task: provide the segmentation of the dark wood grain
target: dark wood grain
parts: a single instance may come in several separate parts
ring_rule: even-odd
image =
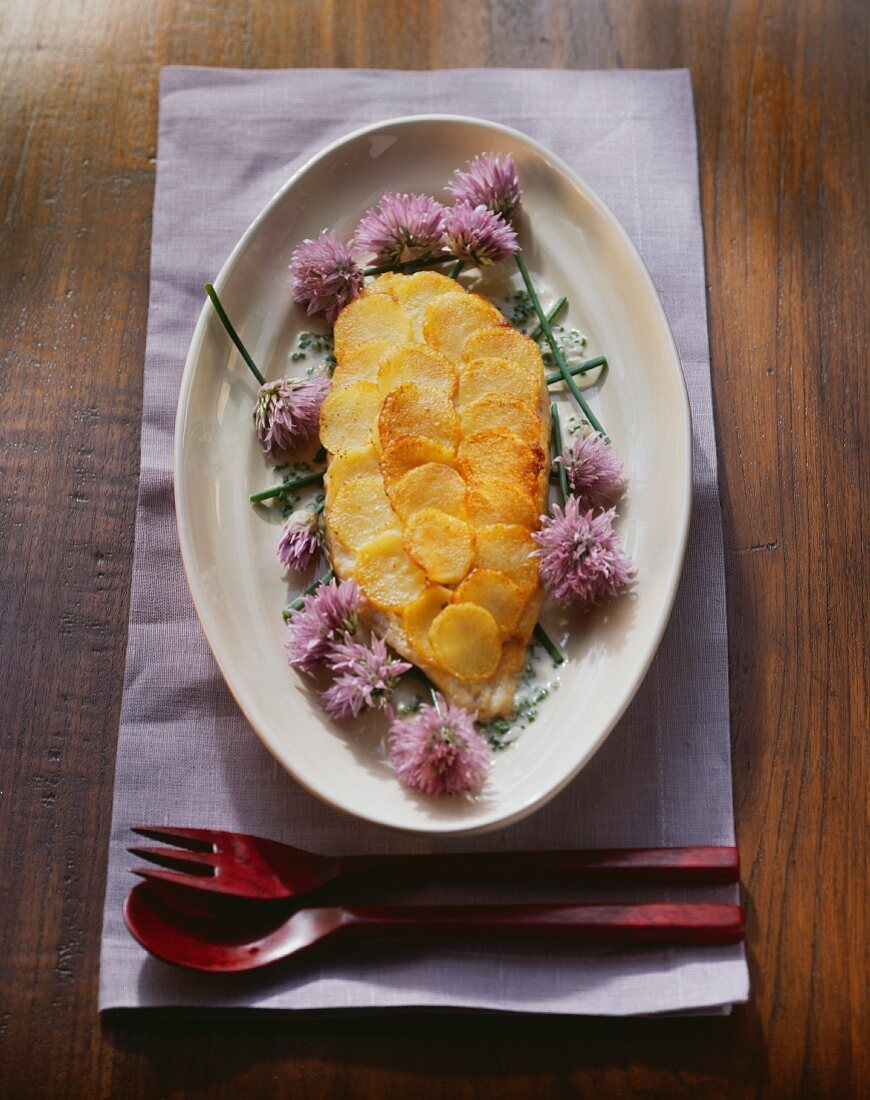
[[[0,529],[4,550],[0,612],[2,699],[0,1093],[9,1097],[404,1097],[558,1096],[857,1097],[869,1092],[866,1023],[867,744],[864,498],[867,490],[868,6],[839,0],[604,0],[600,2],[184,0],[7,0],[0,11]],[[137,1019],[100,1024],[96,1014],[97,956],[130,581],[155,156],[157,71],[166,63],[270,67],[325,65],[415,68],[479,66],[690,67],[698,112],[716,414],[726,542],[736,811],[748,905],[754,999],[726,1020],[589,1021],[426,1016],[187,1022]]]

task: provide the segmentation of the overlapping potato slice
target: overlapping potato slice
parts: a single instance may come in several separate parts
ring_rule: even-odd
[[[528,634],[518,634],[503,641],[501,658],[498,669],[498,675],[514,678],[524,671],[527,659]],[[538,608],[534,607],[536,619]]]
[[[503,523],[520,525],[531,529],[538,525],[541,508],[541,504],[503,478],[482,478],[467,486],[466,503],[469,520],[477,527]]]
[[[333,456],[325,480],[325,493],[326,505],[330,507],[338,491],[343,485],[358,479],[374,475],[380,477],[379,456],[373,445],[362,448],[356,448]]]
[[[533,412],[538,409],[542,379],[534,376],[524,367],[505,359],[492,357],[475,359],[464,365],[460,374],[458,404],[463,409],[482,398],[495,395],[512,395]]]
[[[478,399],[460,410],[460,421],[463,435],[468,436],[477,431],[492,428],[505,428],[530,443],[539,443],[542,436],[542,426],[540,417],[530,410],[525,403],[514,396],[502,393],[491,393]]]
[[[472,603],[487,609],[496,622],[501,635],[508,636],[517,628],[525,606],[527,593],[502,572],[486,569],[477,568],[467,575],[454,593],[453,603]]]
[[[321,409],[320,420],[320,439],[323,446],[333,454],[370,445],[372,441],[372,428],[380,403],[380,395],[376,385],[370,382],[360,381],[328,394]]]
[[[539,347],[531,338],[518,332],[508,325],[496,325],[473,333],[464,344],[461,358],[464,363],[470,363],[479,358],[498,358],[507,359],[518,366],[526,368],[535,378],[540,379],[543,373],[543,366]]]
[[[381,293],[395,296],[396,289],[406,280],[407,277],[397,272],[385,272],[373,280],[363,291],[363,296]]]
[[[394,344],[384,339],[375,339],[359,345],[351,352],[345,355],[333,372],[332,390],[340,389],[359,381],[377,382],[381,363],[395,352]]]
[[[426,309],[431,302],[445,294],[457,292],[457,283],[448,277],[433,271],[421,271],[400,279],[393,287],[396,299],[410,317],[416,340],[423,340],[423,320]]]
[[[413,344],[392,350],[392,354],[381,362],[377,375],[377,380],[380,392],[384,396],[394,389],[406,382],[415,382],[428,385],[444,390],[451,399],[455,395],[458,383],[458,377],[456,369],[446,357],[424,344]]]
[[[355,576],[366,598],[375,608],[386,611],[399,612],[422,594],[426,583],[425,574],[408,555],[404,546],[403,536],[397,532],[389,531],[378,536],[364,545],[359,551],[354,569]]]
[[[498,627],[492,615],[482,607],[467,602],[446,606],[434,619],[429,634],[429,640],[437,664],[450,674],[464,681],[482,680],[491,677],[498,667],[501,656],[501,646]]]
[[[383,401],[378,418],[378,435],[382,449],[400,437],[419,434],[449,447],[455,446],[461,432],[459,420],[452,402],[444,390],[418,382],[405,382],[387,394]]]
[[[530,555],[538,548],[528,529],[519,525],[505,524],[495,524],[476,528],[476,547],[475,564],[477,568],[504,573],[526,592],[530,592],[539,584],[539,566],[536,558]]]
[[[524,493],[532,499],[538,493],[539,479],[545,464],[545,457],[542,449],[539,445],[527,442],[512,432],[503,429],[491,428],[475,432],[463,439],[457,450],[458,468],[467,482],[475,482],[484,478],[502,478],[512,482]]]
[[[386,340],[394,346],[411,342],[412,330],[410,318],[390,294],[379,293],[361,297],[350,303],[339,314],[334,327],[334,352],[338,363],[342,364],[350,353],[372,340]]]
[[[423,335],[426,342],[441,352],[454,363],[459,363],[467,340],[475,333],[501,324],[509,328],[508,324],[496,307],[480,296],[459,291],[453,294],[445,294],[437,298],[426,307],[423,322]]]
[[[430,627],[437,616],[452,600],[454,591],[441,585],[429,584],[415,601],[406,606],[402,614],[402,622],[405,633],[412,646],[421,653],[425,660],[432,661],[434,656],[429,639]]]
[[[380,461],[380,468],[388,494],[392,494],[394,485],[406,474],[416,467],[432,462],[451,466],[455,464],[455,453],[453,449],[431,439],[418,435],[407,435],[394,440],[384,448]]]
[[[398,515],[404,520],[425,508],[435,508],[463,520],[467,518],[466,499],[467,484],[455,469],[441,463],[428,462],[409,471],[391,489],[391,502]]]
[[[329,520],[337,537],[348,550],[357,551],[372,539],[386,530],[401,530],[401,521],[393,510],[385,492],[381,475],[377,473],[347,481],[340,486],[330,504]]]
[[[338,489],[344,484],[354,479],[380,473],[379,456],[375,448],[370,446],[349,449],[333,456],[328,469],[327,486],[328,484],[327,497],[333,497]]]
[[[409,554],[424,570],[431,580],[441,584],[456,584],[466,576],[474,558],[474,537],[472,529],[466,522],[436,508],[427,507],[411,515],[404,526],[405,546]]]

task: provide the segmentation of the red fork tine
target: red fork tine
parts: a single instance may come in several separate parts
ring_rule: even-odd
[[[134,826],[130,830],[148,839],[173,845],[193,851],[215,851],[218,843],[224,833],[220,830],[197,828],[186,828],[170,826]]]
[[[204,852],[173,848],[156,848],[135,846],[127,848],[130,853],[142,859],[170,869],[201,877],[213,876],[220,856],[214,852]]]
[[[157,868],[139,867],[132,867],[130,872],[148,881],[160,882],[195,890],[196,892],[205,891],[217,894],[223,894],[223,890],[216,879],[211,876],[206,877],[183,872]]]

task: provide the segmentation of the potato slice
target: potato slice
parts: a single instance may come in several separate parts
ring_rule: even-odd
[[[455,465],[455,453],[453,449],[435,441],[415,434],[401,437],[393,441],[384,449],[380,462],[380,467],[388,495],[392,495],[396,483],[410,470],[427,463],[434,462],[452,466]]]
[[[527,639],[523,636],[515,636],[504,640],[502,644],[502,655],[498,670],[499,677],[515,677],[522,673],[526,665],[528,644]]]
[[[391,490],[391,498],[394,509],[404,521],[425,508],[435,508],[463,520],[467,519],[466,502],[466,483],[455,469],[441,463],[430,462],[414,468],[402,477]]]
[[[452,399],[456,392],[458,383],[457,371],[447,358],[425,344],[412,344],[393,350],[392,354],[381,363],[377,376],[377,380],[380,392],[384,396],[405,382],[415,382],[429,385],[442,390]]]
[[[485,608],[494,618],[503,637],[509,635],[517,628],[526,602],[526,593],[504,573],[492,570],[476,568],[465,578],[456,590],[453,597],[453,603],[471,603]]]
[[[500,523],[515,524],[534,529],[538,528],[541,509],[540,501],[517,489],[515,485],[501,478],[483,478],[468,485],[466,500],[469,519],[477,527]]]
[[[337,391],[331,390],[323,404],[320,415],[320,442],[332,454],[371,445],[372,440],[372,427],[380,402],[380,396],[376,385],[370,382],[360,381]]]
[[[493,305],[481,296],[458,291],[456,294],[444,294],[426,307],[423,323],[423,335],[426,342],[444,354],[454,363],[461,362],[463,349],[469,337],[480,330],[502,325],[509,327],[507,322]]]
[[[382,294],[389,294],[395,298],[397,297],[396,292],[397,288],[405,281],[406,277],[397,272],[385,272],[376,278],[367,286],[363,292],[364,296],[381,293]]]
[[[397,300],[410,318],[412,323],[415,339],[423,341],[423,319],[427,306],[437,298],[444,294],[457,292],[458,286],[455,280],[433,271],[421,271],[403,278],[396,284],[393,291]]]
[[[409,642],[427,661],[433,661],[434,655],[429,640],[429,634],[432,623],[437,616],[451,601],[453,594],[452,590],[439,585],[429,584],[420,597],[404,609],[402,617],[404,631]]]
[[[348,550],[357,551],[379,534],[387,530],[401,530],[401,523],[386,495],[381,474],[377,474],[356,478],[340,486],[329,509],[327,518],[339,540]]]
[[[491,676],[497,669],[501,655],[501,648],[498,627],[491,614],[483,608],[470,603],[450,604],[435,617],[430,630],[429,639],[437,664],[447,672],[464,681],[483,680]]]
[[[537,547],[528,529],[519,525],[505,524],[494,524],[476,529],[476,546],[475,567],[504,573],[527,593],[533,591],[539,583],[539,567],[537,558],[530,556]]]
[[[506,359],[518,366],[526,368],[537,379],[541,379],[544,373],[542,357],[538,345],[529,337],[516,331],[513,327],[501,325],[483,329],[470,336],[463,348],[462,361],[469,364],[476,359],[493,357]]]
[[[374,607],[381,610],[400,612],[422,594],[426,581],[424,572],[414,563],[405,550],[402,535],[397,532],[388,531],[371,540],[360,549],[354,569],[355,576],[365,596]]]
[[[382,362],[395,352],[395,346],[385,339],[375,339],[360,345],[346,355],[341,363],[337,365],[333,373],[332,390],[342,388],[359,381],[377,382],[379,369]]]
[[[393,345],[409,343],[412,337],[411,320],[390,294],[380,293],[358,298],[343,309],[336,320],[334,328],[334,351],[338,363],[342,363],[348,355],[363,344],[376,339],[386,340]]]
[[[540,612],[540,600],[531,597],[525,606],[521,617],[515,632],[518,637],[529,639],[539,618]]]
[[[327,495],[327,502],[334,498],[336,492],[344,484],[358,478],[380,473],[378,453],[372,445],[361,448],[355,448],[336,455],[330,461],[326,477]]]
[[[505,359],[492,357],[476,359],[464,366],[459,377],[459,407],[464,408],[484,397],[498,395],[513,396],[529,409],[535,412],[539,407],[541,380],[537,379],[525,368]]]
[[[378,434],[382,449],[399,437],[415,434],[420,434],[448,446],[454,446],[459,439],[461,430],[458,417],[450,399],[443,390],[420,383],[406,382],[389,393],[383,401],[378,419]]]
[[[470,435],[477,431],[489,428],[501,428],[511,431],[530,444],[540,443],[543,437],[543,425],[540,417],[529,409],[525,403],[514,396],[501,393],[492,393],[475,401],[460,410],[460,422],[464,436]]]
[[[474,558],[474,540],[473,531],[467,523],[436,508],[424,508],[411,516],[405,524],[404,539],[406,549],[411,557],[423,568],[430,579],[441,584],[456,584],[466,576]]]
[[[521,491],[535,499],[539,490],[539,479],[545,464],[544,453],[540,445],[528,443],[512,432],[498,427],[475,432],[463,439],[458,448],[457,455],[459,470],[469,484],[485,478],[499,477],[512,482]]]

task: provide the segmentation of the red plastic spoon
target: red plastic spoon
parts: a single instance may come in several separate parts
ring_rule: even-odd
[[[123,914],[131,934],[150,952],[166,962],[200,971],[230,973],[259,968],[303,951],[326,939],[333,942],[377,936],[437,936],[439,940],[478,934],[503,937],[639,944],[731,944],[744,937],[744,914],[740,905],[695,903],[469,906],[340,907],[298,909],[288,916],[286,908],[236,905],[236,913],[203,910],[166,887],[142,882],[129,893]]]

